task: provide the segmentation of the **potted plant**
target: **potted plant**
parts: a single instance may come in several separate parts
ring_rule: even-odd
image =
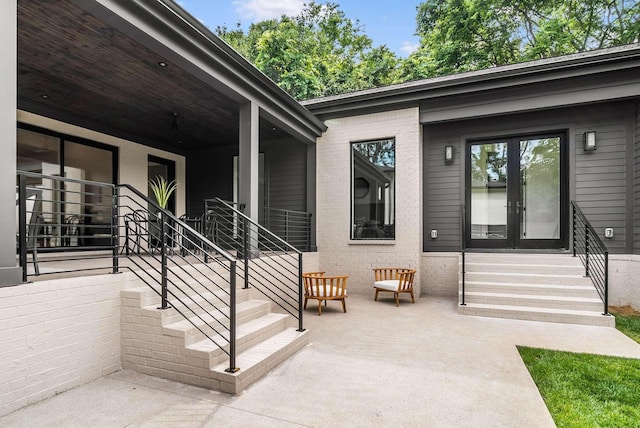
[[[175,180],[171,180],[169,183],[163,176],[158,175],[153,179],[149,181],[149,186],[153,193],[157,203],[162,209],[166,209],[170,198],[173,193],[177,187]]]
[[[149,181],[149,186],[155,198],[156,202],[161,209],[166,209],[170,199],[177,187],[175,180],[167,181],[164,176],[159,175]],[[163,220],[162,210],[155,213],[157,225],[155,231],[151,231],[151,245],[154,247],[158,247],[162,241],[161,232],[163,222],[168,221],[170,219]],[[172,242],[171,238],[168,239]]]

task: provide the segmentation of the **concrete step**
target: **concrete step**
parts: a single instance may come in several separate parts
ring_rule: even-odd
[[[475,281],[465,281],[465,287],[466,291],[503,293],[536,295],[559,296],[591,297],[598,294],[592,284],[578,285],[542,284],[516,283],[503,283]]]
[[[203,331],[210,336],[214,336],[223,331],[228,327],[230,322],[228,318],[229,311],[228,307],[221,310],[214,311],[198,316],[189,316],[189,320],[185,319],[163,326],[163,332],[167,335],[184,339],[184,347],[205,339],[206,337]],[[252,299],[237,304],[237,325],[264,315],[270,312],[271,304],[266,301]],[[215,331],[204,323],[212,324],[210,325],[220,331]]]
[[[269,313],[260,317],[241,324],[237,326],[236,343],[236,352],[242,352],[249,348],[290,327],[290,316],[283,314]],[[229,350],[229,332],[226,331],[221,335],[212,336],[211,339],[205,339],[192,344],[186,347],[188,353],[192,355],[202,357],[205,353],[209,360],[209,366],[213,367],[228,359],[227,353]]]
[[[591,280],[581,275],[567,275],[551,274],[531,273],[521,272],[517,273],[503,272],[495,272],[487,271],[485,272],[469,272],[465,274],[465,282],[484,282],[507,283],[542,284],[559,285],[557,284],[568,285],[583,285],[590,284]]]
[[[238,354],[236,358],[236,367],[241,369],[234,373],[227,372],[229,365],[228,361],[213,367],[211,371],[211,378],[218,382],[218,389],[227,393],[236,394],[265,375],[269,371],[284,361],[307,344],[309,340],[308,331],[299,332],[292,326],[283,331]]]
[[[172,296],[169,296],[169,303],[171,307],[162,311],[163,326],[184,320],[180,312],[191,315],[194,312],[199,315],[212,310],[216,307],[224,308],[230,300],[228,290],[217,290],[213,292],[207,291],[201,291],[195,292],[192,290],[188,290],[190,293],[188,297],[179,295],[184,304],[182,304]],[[237,303],[248,301],[252,295],[249,289],[237,289],[236,294]],[[152,305],[143,308],[147,310],[156,310],[161,302],[159,296],[156,296]],[[185,305],[189,306],[191,310],[186,309]]]
[[[465,302],[469,304],[473,303],[497,305],[516,306],[575,310],[599,312],[603,309],[603,305],[601,301],[598,297],[578,297],[535,295],[485,292],[465,292]]]
[[[546,265],[570,265],[581,266],[581,260],[577,257],[573,257],[571,253],[552,254],[546,253],[479,253],[466,251],[465,256],[466,262],[479,263],[521,264]]]
[[[458,306],[458,312],[462,314],[468,315],[526,320],[565,323],[598,326],[615,327],[615,319],[612,315],[604,316],[600,312],[545,308],[529,307],[505,305],[493,305],[477,303],[470,303],[464,306]]]
[[[465,261],[465,273],[482,272],[517,273],[543,274],[562,275],[572,275],[583,276],[585,272],[583,265],[568,264],[547,264],[539,263],[535,264],[531,263],[511,263],[471,262]]]

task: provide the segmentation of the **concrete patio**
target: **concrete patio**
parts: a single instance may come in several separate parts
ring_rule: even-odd
[[[398,309],[389,297],[375,303],[371,295],[351,295],[347,301],[348,314],[343,314],[340,304],[332,302],[319,318],[314,303],[309,304],[304,321],[311,334],[311,344],[239,395],[233,396],[125,371],[118,372],[0,418],[0,426],[19,427],[231,426],[254,427],[277,426],[430,426],[553,427],[553,422],[516,349],[520,345],[640,358],[640,345],[612,328],[486,318],[458,315],[454,299],[423,297],[413,305],[404,301]]]

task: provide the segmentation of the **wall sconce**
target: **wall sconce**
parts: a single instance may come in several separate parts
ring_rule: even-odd
[[[597,149],[596,138],[596,131],[587,131],[584,135],[584,151],[594,151]]]
[[[451,164],[453,161],[453,146],[449,145],[447,145],[446,147],[445,145],[444,160],[446,164]]]

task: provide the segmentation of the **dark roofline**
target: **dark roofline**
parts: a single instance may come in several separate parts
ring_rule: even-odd
[[[302,102],[308,109],[318,115],[333,115],[338,116],[342,113],[351,112],[355,114],[359,111],[367,109],[388,110],[404,106],[418,106],[420,102],[426,99],[449,95],[501,88],[544,80],[563,78],[622,69],[628,67],[638,67],[640,63],[640,43],[573,54],[473,71],[419,80],[343,94],[313,99]]]

